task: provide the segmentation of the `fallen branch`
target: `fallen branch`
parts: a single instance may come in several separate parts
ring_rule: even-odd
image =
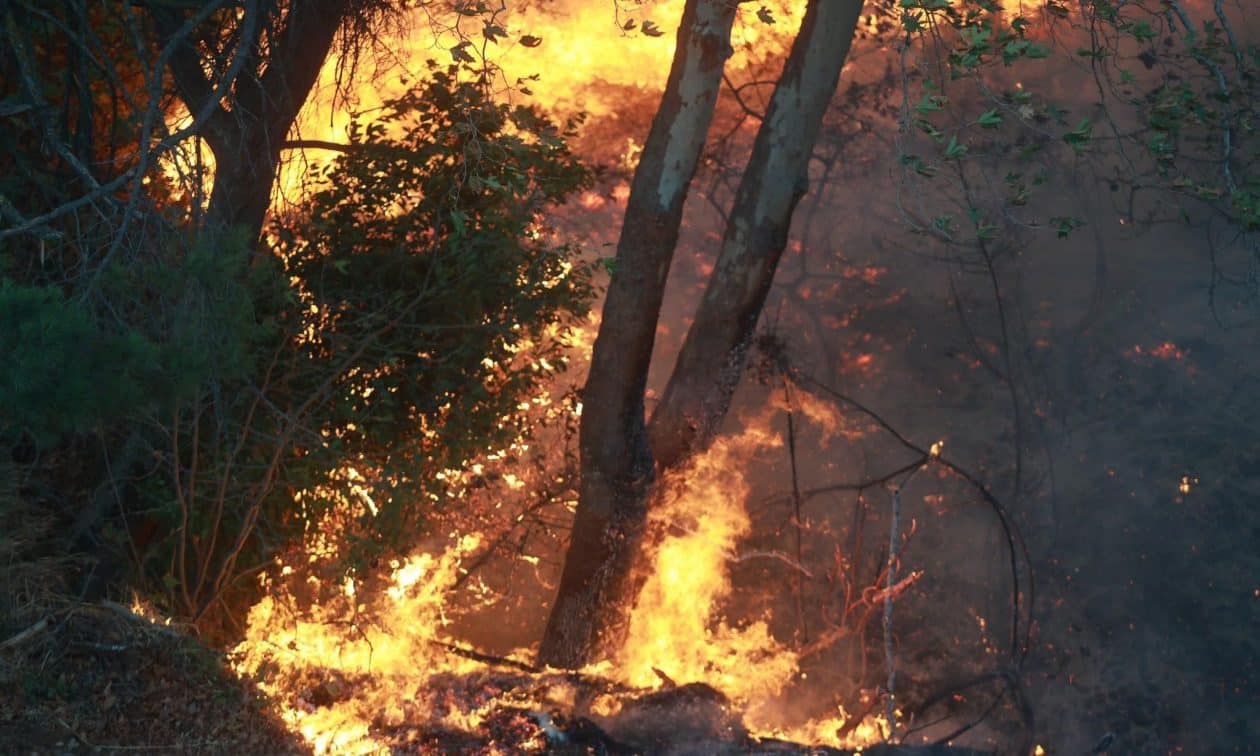
[[[759,558],[773,559],[782,562],[810,579],[814,577],[813,573],[799,562],[788,555],[778,551],[764,550],[753,550],[730,556],[730,560],[737,563]]]
[[[0,650],[6,650],[19,645],[36,636],[46,629],[50,624],[49,619],[45,617],[22,631],[0,643]]]
[[[543,671],[540,667],[511,658],[488,654],[444,641],[432,640],[432,644],[458,656],[485,664],[506,667],[532,673],[538,673]]]

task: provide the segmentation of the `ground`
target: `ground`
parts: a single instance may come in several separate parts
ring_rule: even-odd
[[[182,631],[150,623],[117,604],[68,605],[49,612],[0,653],[0,752],[19,754],[73,754],[138,752],[218,754],[294,754],[308,752],[269,714],[264,703],[248,687],[227,672],[220,656]]]

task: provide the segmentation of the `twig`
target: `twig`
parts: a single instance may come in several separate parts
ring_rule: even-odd
[[[45,617],[22,631],[0,643],[0,650],[5,650],[19,645],[42,632],[49,626],[49,619]]]
[[[921,570],[914,570],[899,580],[893,585],[873,593],[869,598],[870,603],[893,601],[900,597],[908,588],[919,580],[925,573]],[[891,573],[888,579],[892,579]]]
[[[887,563],[887,580],[884,595],[883,620],[883,633],[884,651],[887,668],[887,694],[885,716],[888,726],[888,731],[885,737],[887,743],[894,738],[897,728],[895,720],[896,710],[895,703],[896,663],[892,637],[894,592],[900,544],[899,532],[901,509],[901,487],[893,487],[891,494],[891,507],[889,549]]]
[[[798,471],[795,426],[790,376],[784,375],[783,385],[787,416],[788,446],[791,471],[792,497],[794,525],[795,564],[800,565],[802,561],[802,501]],[[793,581],[794,594],[800,638],[804,642],[808,642],[809,635],[805,620],[803,597],[804,588],[798,576]],[[809,573],[800,568],[800,572]]]
[[[491,665],[507,667],[531,673],[538,673],[544,670],[539,667],[529,663],[506,657],[488,654],[448,642],[437,640],[431,640],[430,643],[458,656],[475,661]]]
[[[738,563],[757,558],[775,559],[782,562],[806,577],[813,580],[814,574],[799,561],[779,551],[763,550],[755,550],[738,554],[730,557],[730,561]]]
[[[943,467],[970,485],[993,511],[999,522],[1006,541],[1012,582],[1010,655],[1017,664],[1027,655],[1031,622],[1022,623],[1021,610],[1025,603],[1021,600],[1019,565],[1021,557],[1029,568],[1025,577],[1028,593],[1027,608],[1033,606],[1035,597],[1035,583],[1031,570],[1031,556],[1022,534],[1001,502],[978,478],[959,465],[913,442],[898,431],[884,418],[858,401],[794,369],[791,376],[800,384],[811,386],[823,394],[864,414],[905,447],[917,453],[929,462]]]

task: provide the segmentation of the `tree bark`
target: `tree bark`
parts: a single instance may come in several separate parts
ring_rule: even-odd
[[[640,548],[647,517],[650,488],[656,474],[678,466],[707,443],[726,410],[743,365],[744,351],[757,321],[785,243],[794,207],[808,186],[808,162],[824,114],[837,85],[862,4],[861,0],[819,0],[810,4],[760,130],[739,189],[715,270],[651,428],[644,425],[644,391],[666,277],[678,238],[683,202],[709,127],[729,43],[733,6],[723,2],[692,0],[686,5],[673,69],[634,179],[619,243],[615,267],[583,397],[580,501],[559,587],[540,650],[540,663],[562,667],[579,667],[619,641],[630,606],[633,564]]]
[[[746,352],[786,243],[795,206],[809,187],[809,162],[823,118],[836,89],[863,4],[861,0],[818,0],[810,3],[754,143],[754,147],[737,192],[717,262],[664,393],[650,423],[649,434],[658,469],[672,468],[707,446],[725,414],[743,369]]]
[[[676,52],[667,84],[633,180],[600,327],[584,392],[580,434],[581,480],[578,508],[558,592],[539,651],[539,663],[573,669],[590,661],[623,631],[631,567],[646,521],[648,492],[654,476],[654,465],[645,430],[644,391],[666,279],[678,237],[685,197],[704,145],[720,86],[724,63],[731,53],[730,36],[736,5],[729,0],[687,0],[678,32]]]
[[[229,111],[221,102],[214,106],[203,135],[215,158],[214,180],[205,223],[209,228],[243,230],[251,240],[259,237],[270,203],[284,141],[331,51],[337,31],[354,11],[352,0],[306,0],[290,3],[283,19],[271,16],[268,28],[268,54],[265,59],[257,56],[264,23],[242,24],[242,33],[253,35],[246,42],[249,60],[232,83]],[[178,91],[190,112],[200,112],[215,95],[215,83],[208,79],[202,67],[203,54],[187,39],[181,41],[168,62]],[[164,35],[174,35],[185,19],[171,10],[154,11],[154,15]]]

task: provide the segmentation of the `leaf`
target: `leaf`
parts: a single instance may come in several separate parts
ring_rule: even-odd
[[[912,154],[904,154],[900,156],[900,161],[902,165],[912,168],[916,173],[927,178],[931,178],[936,175],[937,169],[924,161],[920,156]]]
[[[542,38],[527,34],[523,36],[519,39],[520,44],[528,48],[535,48],[542,44]]]
[[[623,31],[632,31],[636,26],[636,20],[632,18],[625,22],[622,26]]]
[[[466,39],[450,49],[451,54],[453,59],[459,62],[471,63],[475,63],[476,59],[466,49],[472,44]]]
[[[955,136],[951,136],[950,140],[946,148],[945,154],[947,158],[954,159],[959,159],[965,156],[969,149],[964,145],[959,143]]]
[[[497,44],[498,38],[507,38],[508,34],[504,28],[495,24],[487,23],[483,29],[483,36],[489,41]]]
[[[1079,153],[1091,142],[1093,127],[1092,121],[1088,118],[1083,118],[1075,129],[1064,134],[1062,138],[1075,152]]]
[[[917,111],[921,114],[927,114],[933,112],[937,112],[943,109],[943,105],[948,101],[945,97],[940,95],[925,94],[915,106]]]
[[[990,109],[981,114],[976,122],[983,128],[991,129],[996,128],[1002,124],[1003,118],[997,109]]]
[[[659,37],[664,35],[664,33],[652,20],[645,20],[641,26],[641,32],[645,35],[651,37]]]
[[[1058,238],[1066,238],[1070,235],[1072,231],[1084,225],[1084,221],[1074,217],[1066,216],[1058,216],[1050,218],[1050,223],[1056,227],[1056,234]]]

